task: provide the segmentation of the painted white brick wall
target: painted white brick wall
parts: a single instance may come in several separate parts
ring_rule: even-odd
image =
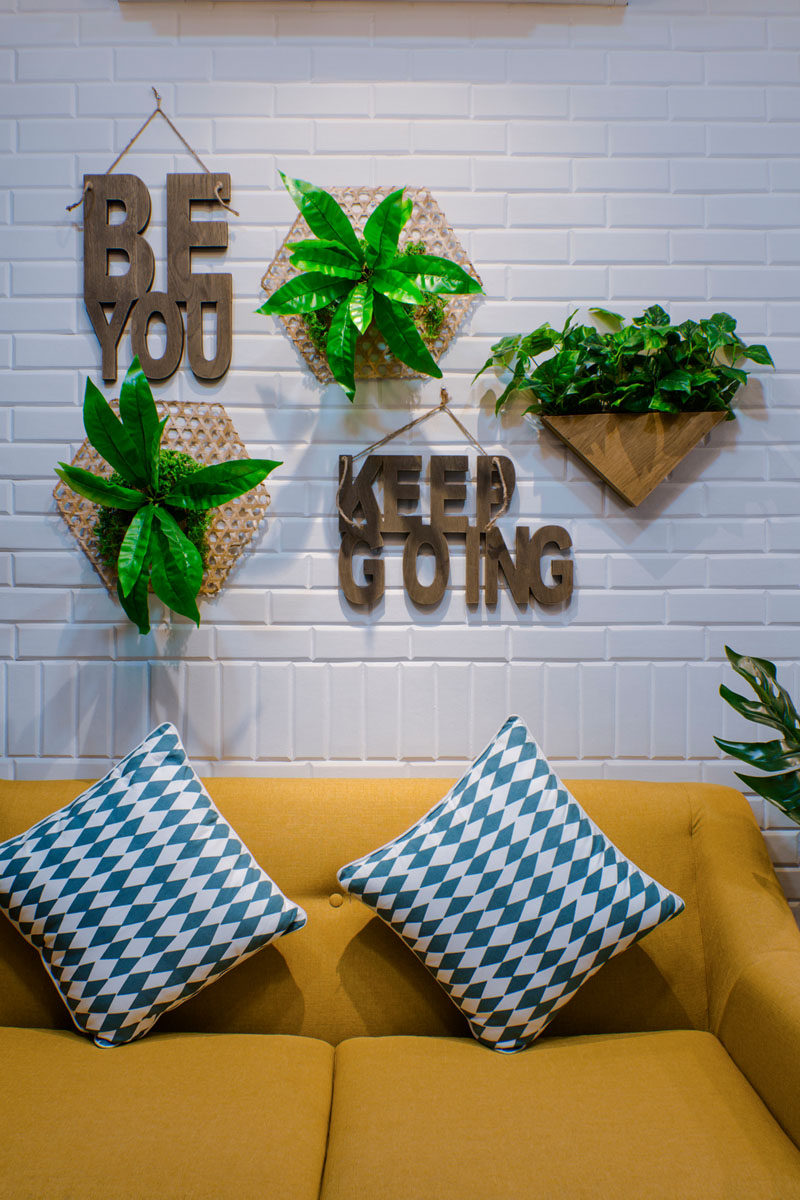
[[[4,711],[0,771],[18,777],[97,775],[163,717],[176,721],[201,769],[209,773],[350,774],[455,773],[512,710],[526,717],[565,775],[737,781],[711,736],[745,731],[719,699],[724,643],[778,660],[783,678],[800,694],[800,484],[799,234],[800,9],[794,0],[634,0],[627,9],[379,3],[119,3],[113,0],[0,0],[0,503],[0,704]],[[282,458],[267,526],[218,599],[202,604],[203,627],[165,621],[143,640],[127,625],[53,510],[52,467],[82,441],[80,406],[85,375],[99,379],[99,351],[80,299],[82,243],[79,223],[66,213],[85,171],[103,171],[152,106],[151,85],[210,166],[231,173],[236,207],[224,269],[234,272],[235,334],[232,371],[220,385],[202,387],[184,368],[158,394],[223,401],[252,453]],[[568,612],[518,611],[505,595],[495,612],[465,610],[461,553],[453,554],[454,589],[435,612],[416,612],[401,591],[399,550],[387,551],[387,598],[373,615],[351,612],[337,594],[334,488],[339,451],[356,451],[438,398],[436,384],[362,386],[355,406],[312,380],[276,324],[255,315],[261,277],[294,213],[276,175],[279,168],[321,183],[421,184],[431,187],[482,274],[488,293],[441,364],[459,415],[488,449],[510,453],[518,469],[519,491],[503,527],[563,521],[575,542],[577,592]],[[719,427],[637,511],[623,506],[545,434],[534,434],[515,411],[496,421],[488,388],[469,382],[495,337],[600,301],[631,314],[660,299],[677,319],[725,309],[737,316],[743,336],[770,344],[778,370],[757,372],[741,399],[739,420]],[[164,126],[152,125],[126,164],[152,191],[156,286],[164,281],[164,179],[167,171],[194,169]],[[800,834],[753,801],[787,893],[800,910]],[[442,418],[425,425],[408,443],[421,452],[464,452]]]

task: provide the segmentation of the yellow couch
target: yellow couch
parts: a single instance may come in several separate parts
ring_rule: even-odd
[[[336,883],[336,869],[401,832],[444,793],[448,781],[427,779],[333,780],[207,780],[211,795],[265,869],[308,913],[308,926],[262,951],[161,1020],[145,1039],[117,1049],[99,1049],[77,1032],[37,956],[5,919],[0,919],[0,1089],[3,1105],[0,1180],[1,1200],[428,1200],[793,1200],[800,1197],[800,938],[746,801],[736,791],[705,785],[583,781],[569,785],[579,801],[627,856],[686,900],[686,911],[601,968],[530,1049],[514,1055],[499,1055],[471,1041],[460,1014],[394,933]],[[0,782],[0,841],[74,798],[84,784]]]

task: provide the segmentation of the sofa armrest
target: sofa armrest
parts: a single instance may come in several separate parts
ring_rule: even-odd
[[[800,949],[769,952],[746,966],[736,980],[730,992],[716,1031],[727,1051],[789,1136],[800,1148],[800,968]]]

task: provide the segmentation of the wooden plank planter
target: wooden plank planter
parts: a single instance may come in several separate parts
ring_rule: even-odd
[[[692,413],[670,414],[655,412],[632,414],[600,413],[584,415],[540,415],[542,424],[569,447],[585,464],[597,474],[629,505],[638,506],[711,429],[726,417],[724,410]]]

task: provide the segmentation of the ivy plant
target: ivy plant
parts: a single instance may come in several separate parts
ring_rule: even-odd
[[[514,393],[525,393],[530,401],[527,412],[553,414],[583,414],[601,412],[679,412],[725,410],[729,419],[734,419],[731,402],[740,385],[746,382],[747,374],[739,364],[744,360],[775,366],[769,352],[764,345],[746,345],[736,334],[736,320],[725,312],[698,321],[688,320],[675,326],[661,305],[653,305],[629,323],[620,315],[599,307],[588,310],[610,328],[605,333],[590,325],[574,324],[575,311],[560,331],[545,323],[529,334],[506,336],[492,347],[492,353],[475,378],[491,367],[499,374],[510,371],[511,377],[495,404],[498,412]]]
[[[200,624],[196,599],[203,577],[203,555],[197,543],[204,536],[205,522],[196,517],[253,489],[280,463],[272,460],[243,458],[209,466],[178,464],[173,457],[185,458],[184,453],[160,449],[166,419],[160,420],[147,378],[135,357],[121,387],[118,417],[91,380],[87,379],[83,409],[84,426],[89,442],[112,469],[111,479],[61,461],[55,473],[76,493],[116,515],[113,521],[100,522],[100,533],[108,553],[109,539],[118,541],[116,560],[118,598],[125,612],[143,635],[150,630],[148,595],[149,586],[170,609]],[[187,536],[187,524],[194,537]]]
[[[343,209],[327,191],[305,181],[281,175],[284,185],[315,237],[289,244],[291,264],[300,272],[275,291],[258,310],[259,314],[308,316],[326,309],[325,353],[331,372],[352,402],[355,395],[355,353],[357,338],[374,322],[392,354],[415,371],[440,379],[442,375],[414,320],[420,309],[432,309],[430,298],[455,294],[474,294],[482,292],[481,284],[456,263],[444,257],[419,252],[419,247],[398,249],[399,238],[412,213],[413,202],[404,196],[405,189],[397,189],[381,200],[367,220],[360,238]]]
[[[749,720],[776,729],[780,735],[778,739],[762,742],[736,742],[714,737],[719,748],[750,766],[769,773],[766,777],[736,772],[736,776],[761,796],[776,806],[793,821],[800,825],[800,717],[788,692],[778,683],[775,664],[767,660],[738,654],[726,645],[725,651],[731,666],[752,688],[756,699],[748,699],[724,685],[720,685],[720,694],[735,711]]]

